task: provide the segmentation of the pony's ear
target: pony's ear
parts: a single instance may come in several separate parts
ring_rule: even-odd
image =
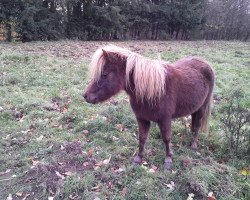
[[[112,62],[113,63],[119,61],[120,57],[117,53],[107,51],[103,49],[102,48],[103,54],[105,58],[108,62]]]

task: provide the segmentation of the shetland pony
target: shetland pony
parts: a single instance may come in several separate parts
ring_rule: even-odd
[[[215,78],[214,72],[210,65],[201,59],[193,57],[182,59],[171,64],[163,61],[150,59],[126,49],[115,46],[106,46],[99,49],[94,53],[90,66],[90,72],[92,79],[88,86],[87,86],[83,95],[86,101],[89,103],[95,104],[106,100],[123,90],[130,96],[130,104],[135,114],[139,128],[139,149],[138,153],[133,160],[133,164],[141,164],[144,151],[144,146],[148,136],[150,125],[150,121],[156,122],[159,126],[164,143],[166,147],[166,155],[164,165],[165,169],[171,169],[172,163],[171,134],[171,119],[188,115],[192,115],[191,130],[194,134],[194,138],[191,147],[196,150],[198,143],[198,131],[208,131],[208,118],[210,113],[212,98],[212,94]]]

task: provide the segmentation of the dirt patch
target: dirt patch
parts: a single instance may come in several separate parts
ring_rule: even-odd
[[[48,164],[37,162],[39,161],[33,161],[33,165],[21,179],[19,179],[18,184],[22,184],[29,185],[30,191],[23,191],[21,198],[25,195],[29,194],[27,199],[34,199],[34,197],[38,198],[40,195],[49,194],[52,196],[57,196],[63,188],[65,178],[73,175],[79,173],[84,174],[82,173],[86,171],[94,168],[95,163],[96,163],[94,159],[90,157],[82,151],[83,147],[79,141],[74,141],[74,142],[62,144],[61,145],[57,144],[53,145],[55,152],[56,161]]]
[[[71,98],[69,95],[65,94],[60,96],[63,96],[61,97],[56,97],[51,100],[52,101],[43,106],[43,109],[52,112],[59,112],[63,114],[63,115],[59,121],[59,123],[53,123],[52,127],[57,127],[65,129],[72,130],[74,127],[74,123],[76,119],[76,114],[75,112],[71,113],[68,113],[68,110],[70,106],[71,102]]]
[[[11,111],[13,117],[18,121],[20,121],[24,116],[24,111],[23,110],[19,110],[15,108],[14,107]]]
[[[64,113],[67,112],[68,109],[71,102],[71,97],[66,94],[65,94],[61,97],[56,97],[51,100],[51,102],[43,106],[44,109],[48,111],[56,111]]]

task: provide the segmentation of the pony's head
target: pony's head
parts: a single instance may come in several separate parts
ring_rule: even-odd
[[[115,46],[106,46],[96,51],[93,56],[90,65],[90,74],[92,79],[85,91],[83,95],[85,99],[88,103],[92,103],[94,104],[105,101],[123,89],[125,84],[125,72],[126,60],[124,56],[125,52],[129,53],[129,51]]]
[[[113,46],[108,46],[98,49],[94,54],[90,66],[90,72],[92,80],[87,87],[83,95],[87,102],[95,104],[106,100],[120,91],[124,89],[132,95],[138,100],[144,101],[145,100],[151,102],[160,99],[165,92],[166,67],[166,63],[158,60],[149,59],[142,56],[127,49],[122,48],[111,45]]]

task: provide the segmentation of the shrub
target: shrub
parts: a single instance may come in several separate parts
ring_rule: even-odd
[[[223,103],[219,111],[222,114],[220,118],[221,123],[222,123],[226,138],[226,144],[229,149],[230,154],[235,154],[239,156],[240,151],[242,155],[250,153],[250,129],[249,127],[250,113],[249,109],[245,106],[245,97],[243,92],[241,89],[235,88],[230,93],[229,91],[227,95],[225,95],[223,99],[222,98]]]

